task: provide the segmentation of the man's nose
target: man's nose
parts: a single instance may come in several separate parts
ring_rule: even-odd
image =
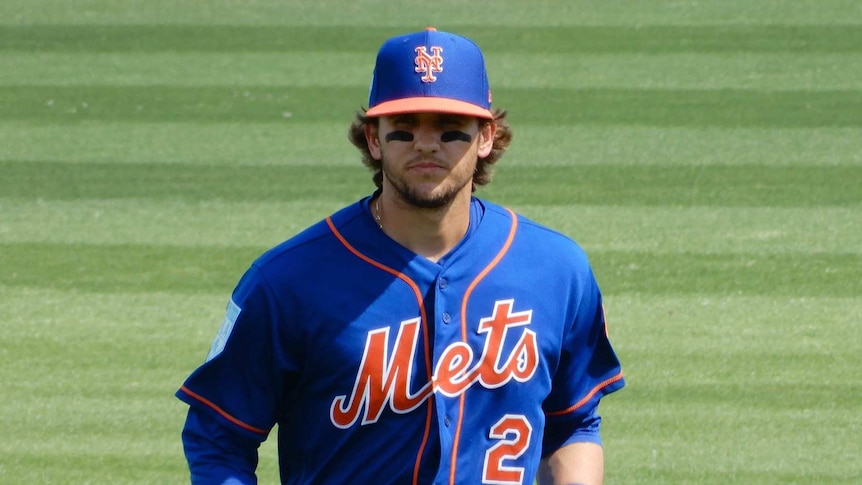
[[[420,151],[439,151],[441,134],[440,130],[430,124],[421,123],[414,131],[415,142],[414,147]]]

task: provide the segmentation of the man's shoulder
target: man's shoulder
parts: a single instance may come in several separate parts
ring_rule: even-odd
[[[351,221],[359,217],[363,210],[358,202],[341,209],[328,217],[317,222],[291,237],[261,254],[255,261],[255,265],[262,268],[288,264],[294,265],[318,258],[331,257],[333,245],[337,246],[338,244],[330,225],[338,227],[349,225]]]

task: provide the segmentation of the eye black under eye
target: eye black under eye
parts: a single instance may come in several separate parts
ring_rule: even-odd
[[[470,134],[457,130],[453,130],[442,133],[441,138],[441,142],[449,142],[458,141],[471,142],[472,138]]]
[[[441,134],[441,141],[445,143],[457,141],[470,142],[472,141],[472,136],[464,132],[457,130],[450,130]],[[387,142],[396,141],[410,142],[414,140],[414,135],[407,131],[397,130],[386,134],[385,139]]]
[[[394,141],[400,141],[409,142],[414,140],[414,136],[411,132],[398,130],[386,134],[385,138],[387,142]]]

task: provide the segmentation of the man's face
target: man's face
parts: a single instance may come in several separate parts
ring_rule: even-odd
[[[457,195],[472,192],[472,178],[479,157],[485,157],[490,153],[496,126],[492,123],[480,123],[478,119],[468,116],[434,113],[412,113],[381,117],[377,127],[366,125],[366,136],[372,156],[382,162],[384,190],[394,190],[403,201],[415,207],[426,208],[438,208],[449,204]]]

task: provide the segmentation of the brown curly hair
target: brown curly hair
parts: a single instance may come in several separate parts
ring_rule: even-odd
[[[473,177],[473,190],[480,186],[490,183],[492,176],[492,167],[502,156],[508,147],[512,139],[512,130],[506,118],[507,111],[501,109],[493,109],[493,116],[497,127],[491,151],[487,157],[479,158]],[[366,116],[364,110],[356,113],[355,120],[351,123],[348,133],[348,138],[360,151],[362,155],[362,163],[373,172],[373,182],[378,189],[382,187],[382,161],[372,158],[365,136],[365,125],[370,124],[378,125],[378,118]],[[480,123],[486,123],[491,121],[480,120]]]

